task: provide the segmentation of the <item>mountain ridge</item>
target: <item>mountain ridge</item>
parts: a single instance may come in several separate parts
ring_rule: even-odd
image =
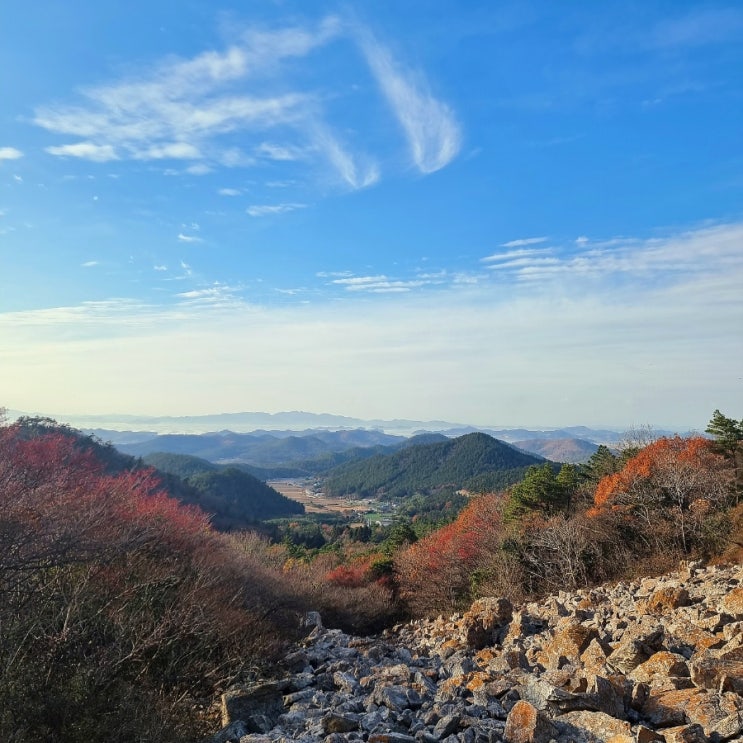
[[[425,432],[436,432],[451,436],[478,431],[489,433],[495,437],[508,441],[513,435],[523,439],[534,437],[560,437],[571,436],[593,440],[598,435],[602,439],[595,443],[607,443],[606,438],[616,441],[627,426],[605,426],[594,428],[583,426],[499,426],[492,424],[475,425],[467,423],[440,420],[390,419],[367,419],[350,416],[302,411],[284,411],[273,413],[253,411],[199,415],[162,416],[123,414],[67,414],[27,413],[15,410],[7,410],[8,416],[12,419],[25,415],[49,417],[84,430],[109,430],[121,432],[166,433],[210,433],[226,429],[241,433],[263,429],[267,431],[317,429],[335,430],[350,429],[366,429],[407,436]]]

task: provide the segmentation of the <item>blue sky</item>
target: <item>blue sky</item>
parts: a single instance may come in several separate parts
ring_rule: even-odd
[[[123,413],[180,415],[255,410],[303,410],[372,418],[440,419],[484,425],[652,425],[703,428],[715,408],[738,418],[743,411],[743,8],[738,2],[448,2],[205,2],[68,2],[4,0],[0,37],[0,405],[56,415]]]

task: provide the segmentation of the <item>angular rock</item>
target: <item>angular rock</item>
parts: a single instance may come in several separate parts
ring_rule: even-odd
[[[635,743],[630,723],[625,721],[618,720],[602,712],[580,711],[573,711],[562,715],[556,723],[559,728],[568,730],[575,728],[581,730],[590,743],[602,743],[610,741],[614,743]]]
[[[256,715],[260,715],[276,720],[285,710],[283,703],[283,692],[288,686],[287,682],[269,681],[232,687],[222,695],[221,704],[222,724],[226,726],[233,721],[241,720],[246,722]],[[263,732],[260,730],[254,729],[250,732]]]
[[[668,586],[655,591],[647,601],[640,605],[640,610],[645,613],[664,616],[676,609],[690,604],[690,598],[687,589],[679,586]]]
[[[597,637],[597,633],[595,629],[586,626],[575,620],[571,620],[557,629],[553,636],[546,644],[542,652],[538,657],[539,661],[548,669],[559,669],[567,664],[579,662],[581,654],[585,651],[591,641]]]
[[[729,652],[720,652],[708,651],[694,656],[690,664],[691,678],[696,686],[710,690],[733,691],[739,694],[743,694],[743,647]]]
[[[480,649],[497,643],[502,639],[501,635],[506,627],[512,620],[513,610],[511,602],[505,598],[483,598],[474,602],[469,611],[464,614],[461,624],[467,645],[471,648]]]
[[[650,682],[656,682],[670,678],[689,677],[690,673],[688,665],[685,658],[678,654],[665,651],[657,651],[647,660],[632,670],[628,675],[635,681]]]
[[[724,598],[721,604],[722,611],[737,618],[743,617],[743,587],[738,587],[732,589]]]
[[[549,743],[558,731],[545,713],[538,710],[528,702],[520,700],[513,707],[509,713],[505,724],[504,737],[506,743]]]
[[[709,743],[709,739],[705,734],[701,724],[693,724],[667,728],[663,730],[663,735],[665,739],[666,743]]]

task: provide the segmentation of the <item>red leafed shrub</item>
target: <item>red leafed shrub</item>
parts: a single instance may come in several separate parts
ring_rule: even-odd
[[[463,510],[455,521],[420,540],[395,557],[395,575],[399,588],[400,597],[407,603],[415,614],[429,614],[461,608],[469,602],[472,575],[487,557],[496,551],[502,538],[501,528],[503,496],[490,494],[475,497]]]
[[[290,600],[272,574],[212,529],[203,513],[169,498],[154,471],[140,468],[112,475],[86,440],[70,430],[47,427],[39,431],[16,424],[0,428],[0,699],[0,739],[21,742],[33,740],[181,740],[199,737],[187,700],[194,694],[214,694],[224,684],[239,677],[242,669],[270,656],[289,633]]]

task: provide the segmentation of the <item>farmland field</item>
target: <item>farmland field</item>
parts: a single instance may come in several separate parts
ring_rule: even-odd
[[[367,500],[356,500],[344,498],[333,498],[327,497],[321,493],[312,493],[307,485],[295,480],[274,480],[267,483],[276,490],[289,498],[303,504],[308,513],[346,513],[350,515],[355,512],[372,512],[374,504]]]

